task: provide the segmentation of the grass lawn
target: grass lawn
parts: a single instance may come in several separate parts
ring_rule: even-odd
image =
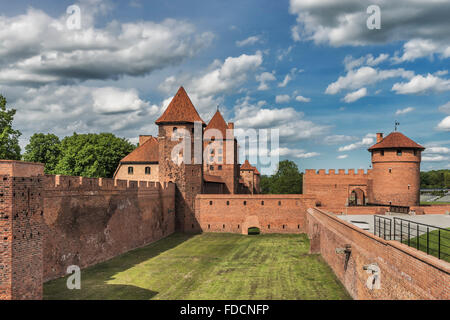
[[[450,262],[450,232],[442,231],[441,229],[441,237],[440,241],[441,247],[441,259]],[[438,257],[438,245],[439,241],[438,234],[438,229],[430,232],[429,233],[428,239],[429,243],[429,254]],[[426,233],[419,236],[420,237],[415,237],[410,239],[410,246],[416,248],[417,248],[417,241],[419,245],[419,250],[424,251],[422,252],[427,252],[427,235]],[[408,240],[404,240],[403,243],[408,244]]]
[[[420,202],[420,205],[426,205],[424,206],[429,205],[450,205],[450,202],[443,202],[435,201],[433,202]]]
[[[81,290],[67,290],[66,285],[66,277],[48,282],[44,286],[44,299],[166,299],[171,300],[194,299],[208,300],[213,299],[225,300],[254,299],[350,299],[349,295],[321,256],[308,254],[309,242],[306,235],[286,235],[276,234],[247,236],[235,234],[205,233],[200,235],[190,235],[177,233],[143,248],[134,250],[108,261],[83,270],[81,274]]]

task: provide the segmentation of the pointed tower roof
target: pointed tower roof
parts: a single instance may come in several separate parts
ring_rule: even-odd
[[[119,162],[123,163],[140,162],[146,163],[144,162],[159,162],[159,145],[158,140],[154,137],[150,137],[149,139],[125,157]]]
[[[205,125],[204,121],[202,120],[190,99],[184,88],[180,87],[178,91],[170,103],[165,111],[160,118],[156,120],[155,124],[170,123],[189,123],[200,122]]]
[[[253,170],[253,166],[251,165],[247,159],[246,159],[244,163],[244,164],[241,165],[240,169],[243,170]]]
[[[425,150],[425,148],[399,132],[393,132],[384,138],[379,142],[372,146],[368,149],[369,151],[377,149],[388,149],[403,148],[414,149]]]
[[[219,110],[218,109],[210,121],[206,128],[206,130],[211,129],[215,129],[219,130],[222,134],[222,138],[225,139],[226,139],[226,131],[228,127],[227,123],[226,122],[221,114]]]

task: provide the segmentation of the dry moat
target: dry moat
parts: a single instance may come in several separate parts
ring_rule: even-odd
[[[306,235],[269,234],[248,236],[233,234],[206,233],[199,235],[192,235],[177,233],[143,248],[135,250],[81,271],[81,290],[67,290],[65,277],[44,284],[44,299],[50,299],[233,299],[350,299],[349,295],[321,256],[308,254],[310,244]]]

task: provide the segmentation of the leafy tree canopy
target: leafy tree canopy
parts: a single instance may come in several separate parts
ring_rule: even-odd
[[[55,170],[55,174],[90,177],[104,177],[111,178],[113,175],[121,159],[134,150],[135,146],[125,139],[117,137],[111,133],[91,134],[80,134],[74,133],[72,136],[66,137],[61,141],[61,155]]]
[[[420,173],[421,187],[422,188],[450,188],[450,170],[431,170],[433,171],[422,172]]]
[[[279,163],[277,171],[274,175],[270,176],[262,176],[260,184],[261,186],[261,192],[265,194],[302,194],[302,188],[303,174],[299,170],[297,165],[292,161],[288,160],[284,160]]]
[[[16,111],[15,109],[6,110],[6,106],[7,102],[5,98],[0,94],[0,159],[11,160],[20,160],[21,158],[20,152],[19,139],[21,132],[13,129],[12,125]]]
[[[55,169],[57,165],[60,158],[61,152],[61,143],[58,137],[54,134],[50,134],[36,133],[30,138],[30,142],[25,148],[25,153],[23,157],[25,161],[45,163],[45,174],[55,174]]]

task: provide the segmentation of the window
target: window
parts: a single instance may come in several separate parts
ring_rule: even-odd
[[[150,175],[151,173],[151,167],[145,167],[145,173],[146,175]]]
[[[278,205],[281,206],[281,201],[280,202],[279,200]]]
[[[264,201],[261,201],[261,205],[264,205]]]
[[[381,156],[384,156],[384,150],[381,150],[380,152]]]
[[[223,153],[223,149],[219,149],[218,152],[218,154],[222,154]]]
[[[213,201],[209,201],[209,205],[212,205],[213,203]]]
[[[392,173],[392,168],[387,169],[389,170],[389,173]]]
[[[223,159],[223,157],[221,156],[218,157],[218,162],[221,163],[222,163]]]
[[[134,167],[128,167],[128,174],[131,175],[132,175],[134,171],[133,168]]]
[[[247,203],[247,202],[245,200],[243,203],[245,207]]]
[[[270,225],[268,225],[268,229],[270,229]]]
[[[214,166],[212,164],[210,167],[210,171],[214,171]]]
[[[412,151],[414,152],[414,156],[418,155],[417,154],[417,150]]]
[[[208,229],[210,229],[210,224],[208,224]]]
[[[222,170],[222,165],[219,165],[218,168],[218,170]]]
[[[176,134],[177,132],[177,127],[173,127],[173,134]]]
[[[230,203],[230,202],[228,200],[226,203],[228,207]]]
[[[409,191],[411,186],[409,185],[408,185],[408,189]]]
[[[194,128],[193,129],[192,127],[191,132],[194,133]]]
[[[402,156],[402,150],[398,149],[400,150],[397,150],[397,156]]]
[[[225,225],[223,225],[223,229],[225,229]]]

